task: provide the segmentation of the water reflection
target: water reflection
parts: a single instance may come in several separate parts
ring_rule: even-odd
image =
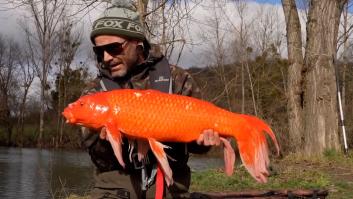
[[[191,156],[188,162],[188,164],[190,167],[192,171],[201,171],[211,169],[219,168],[223,168],[224,166],[224,164],[223,159],[219,158],[209,157],[207,157],[203,155],[202,156],[198,155],[199,156]]]
[[[34,149],[4,148],[0,148],[0,198],[12,199],[23,198],[34,198],[38,199],[45,198],[64,198],[71,194],[85,195],[89,191],[93,181],[93,166],[87,153],[79,151],[59,151]],[[197,157],[190,157],[189,166],[195,171],[221,167],[223,166],[223,160],[216,158],[205,158],[197,156]]]
[[[4,148],[0,148],[0,198],[62,198],[71,193],[82,194],[88,190],[92,183],[92,173],[93,169],[88,156],[86,153],[78,152],[67,152],[32,149]]]

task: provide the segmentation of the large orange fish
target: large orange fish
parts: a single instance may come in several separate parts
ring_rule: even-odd
[[[274,134],[269,126],[261,120],[253,116],[233,113],[220,108],[208,102],[190,97],[172,94],[167,94],[153,90],[138,90],[123,89],[107,92],[99,92],[94,94],[83,96],[75,102],[68,105],[65,109],[63,113],[68,123],[76,124],[95,129],[106,127],[107,137],[113,148],[116,157],[121,165],[125,166],[122,156],[122,135],[132,139],[147,140],[163,171],[165,179],[168,185],[173,184],[172,172],[169,166],[164,149],[168,147],[160,142],[190,142],[196,140],[204,130],[211,129],[219,133],[224,146],[225,171],[228,175],[232,175],[234,166],[235,156],[234,152],[229,142],[226,138],[234,137],[236,139],[242,161],[249,172],[258,182],[266,182],[268,174],[267,168],[269,163],[267,143],[264,132],[268,133],[275,144],[278,153],[279,150],[278,144]]]

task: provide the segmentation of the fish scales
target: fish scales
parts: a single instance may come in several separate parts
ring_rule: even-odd
[[[131,136],[148,138],[153,137],[160,141],[165,141],[188,142],[195,140],[204,129],[213,129],[224,134],[230,132],[234,115],[219,108],[208,102],[196,100],[193,98],[183,96],[169,95],[157,92],[143,91],[136,91],[132,90],[120,95],[116,95],[110,100],[110,106],[117,106],[120,111],[115,116],[118,124],[121,131]]]

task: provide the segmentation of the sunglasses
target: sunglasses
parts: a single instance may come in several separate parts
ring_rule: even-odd
[[[116,56],[122,53],[124,49],[124,44],[128,42],[127,41],[126,39],[123,43],[116,42],[105,45],[99,46],[95,46],[94,45],[93,50],[96,55],[98,60],[102,61],[104,57],[104,52],[106,52],[112,56]]]

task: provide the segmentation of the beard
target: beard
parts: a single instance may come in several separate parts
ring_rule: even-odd
[[[111,77],[115,78],[124,77],[128,72],[128,66],[122,60],[118,59],[114,60],[113,60],[107,63],[104,63],[104,69],[108,71],[109,71]]]
[[[120,64],[111,68],[110,69],[110,73],[113,78],[122,77],[126,76],[127,72],[128,74],[127,66],[124,64]]]
[[[114,57],[110,60],[106,62],[103,63],[104,70],[105,70],[109,73],[112,78],[123,78],[127,76],[133,69],[137,64],[138,66],[138,56],[135,52],[133,53],[126,52],[118,56]]]

